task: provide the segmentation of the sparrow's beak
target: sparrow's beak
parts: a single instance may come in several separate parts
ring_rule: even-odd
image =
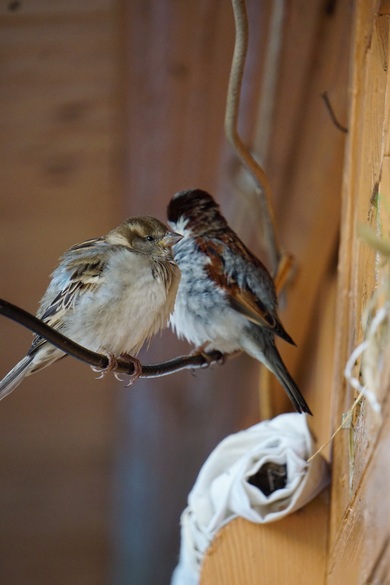
[[[165,236],[162,238],[161,243],[164,247],[170,248],[171,247],[178,242],[183,238],[183,236],[175,232],[167,232]]]

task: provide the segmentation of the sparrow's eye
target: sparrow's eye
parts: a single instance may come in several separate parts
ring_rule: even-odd
[[[153,236],[149,235],[145,237],[145,240],[149,242],[151,242],[155,241],[155,238]]]

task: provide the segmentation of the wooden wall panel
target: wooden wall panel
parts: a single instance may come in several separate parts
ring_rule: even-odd
[[[363,312],[370,300],[375,289],[388,281],[388,271],[377,254],[358,238],[358,225],[369,225],[381,237],[388,241],[390,173],[388,140],[389,130],[389,74],[388,70],[390,13],[387,2],[357,2],[354,42],[351,115],[343,197],[342,234],[339,273],[338,314],[339,327],[336,338],[335,371],[334,385],[336,392],[334,419],[337,423],[354,400],[355,391],[342,380],[345,363],[354,347],[361,342],[367,332]],[[378,336],[378,347],[372,350],[377,375],[375,384],[372,388],[382,405],[381,415],[376,414],[366,399],[355,411],[350,429],[340,432],[335,441],[330,550],[327,582],[331,585],[342,582],[349,584],[387,582],[388,576],[382,582],[383,568],[389,565],[389,553],[387,545],[390,531],[390,514],[387,495],[389,486],[388,461],[389,419],[387,395],[389,390],[389,351],[386,338]],[[386,297],[382,296],[372,305],[372,310],[380,307]],[[353,373],[359,377],[360,360]]]
[[[200,585],[257,585],[261,583],[279,584],[288,583],[299,585],[322,585],[325,571],[327,534],[326,528],[328,501],[327,492],[323,492],[320,496],[299,511],[273,523],[258,525],[241,518],[237,518],[227,524],[216,536],[208,551],[201,573]]]
[[[0,148],[0,296],[34,312],[60,254],[72,244],[105,232],[122,218],[118,156],[121,142],[119,125],[120,101],[118,49],[121,31],[118,4],[110,0],[79,1],[4,1],[0,8],[0,99],[1,121]],[[109,486],[108,477],[111,459],[113,396],[113,383],[108,379],[97,382],[89,368],[69,358],[30,378],[0,405],[0,582],[12,585],[47,583],[95,585],[107,582]],[[0,369],[3,376],[27,349],[32,336],[18,326],[0,318]]]

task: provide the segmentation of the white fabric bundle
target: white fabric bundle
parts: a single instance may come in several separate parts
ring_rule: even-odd
[[[205,462],[189,495],[188,504],[181,517],[181,546],[179,563],[173,574],[171,585],[198,585],[201,565],[206,550],[221,527],[234,518],[239,516],[256,523],[263,523],[275,521],[300,508],[314,498],[329,482],[328,464],[320,454],[308,465],[307,460],[314,451],[314,443],[307,425],[307,416],[293,413],[281,415],[271,420],[260,423],[248,429],[229,436],[218,445]],[[286,477],[285,486],[267,496],[259,489],[249,483],[248,479],[259,471],[264,465],[270,463],[286,466]]]

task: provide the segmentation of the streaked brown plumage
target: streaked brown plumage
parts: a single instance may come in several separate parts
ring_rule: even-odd
[[[298,412],[310,413],[310,409],[283,362],[274,342],[275,334],[290,343],[294,343],[280,322],[277,312],[277,300],[273,280],[263,264],[245,245],[228,225],[211,195],[199,189],[178,192],[168,204],[168,220],[173,229],[185,237],[174,246],[174,256],[182,274],[171,325],[180,337],[184,337],[190,342],[207,350],[216,350],[226,353],[242,350],[263,363],[279,380]]]
[[[130,355],[137,354],[144,342],[165,326],[173,309],[181,273],[172,257],[172,245],[182,237],[172,232],[158,220],[152,217],[141,216],[129,219],[103,237],[92,239],[71,247],[60,259],[59,264],[53,273],[51,281],[40,303],[37,317],[81,345],[94,351],[106,352],[115,356],[129,353],[129,359],[137,365],[137,360]],[[36,335],[27,354],[0,383],[0,400],[20,384],[24,377],[39,370],[64,357],[65,353]]]

